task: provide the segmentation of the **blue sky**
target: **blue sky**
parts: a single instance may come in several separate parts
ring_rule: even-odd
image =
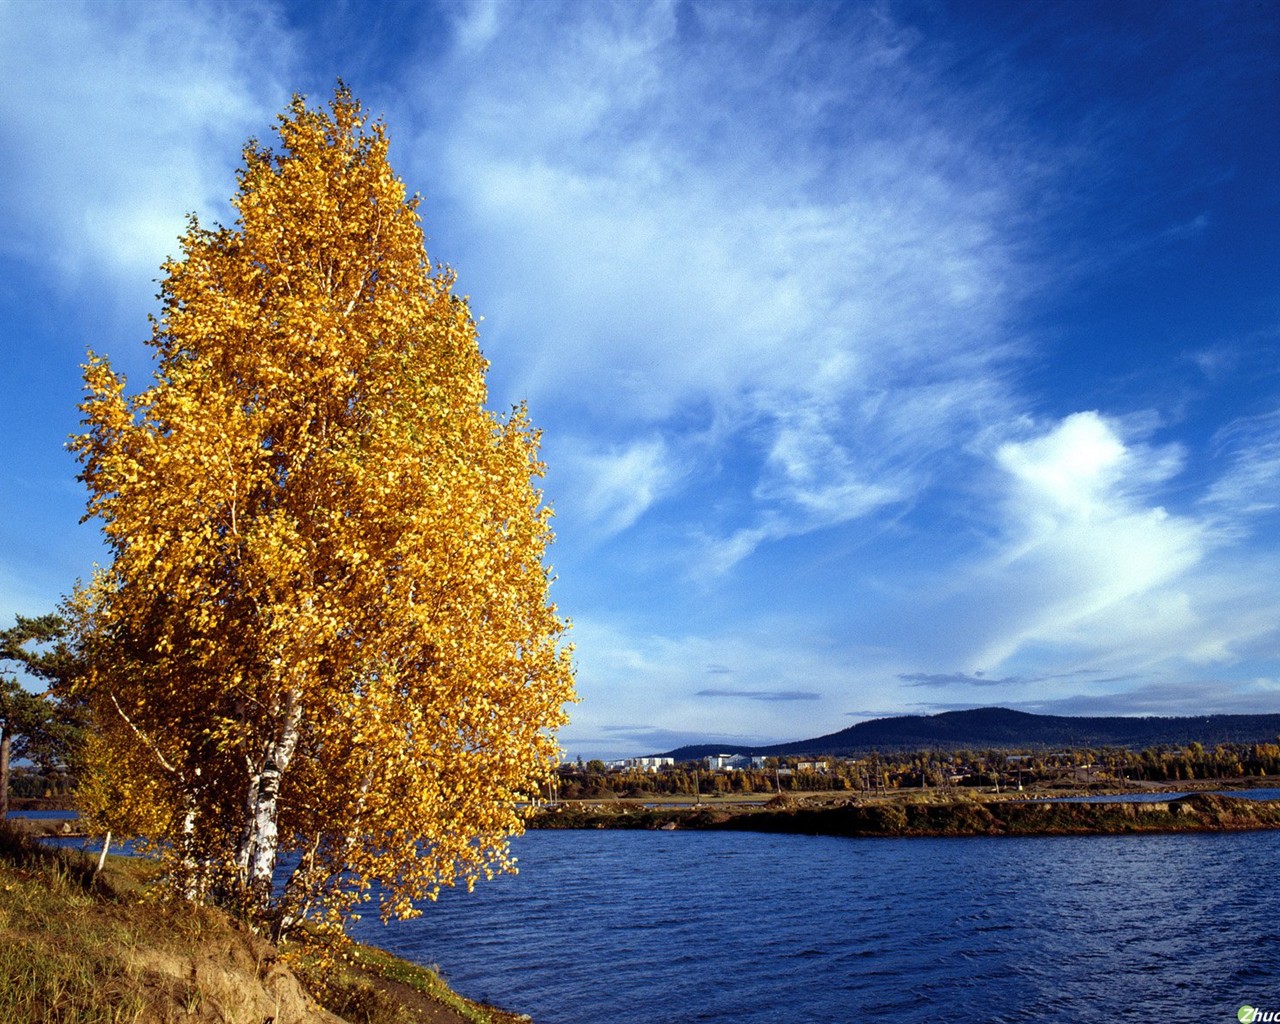
[[[340,75],[391,130],[393,167],[423,201],[430,256],[453,264],[482,324],[494,408],[526,399],[544,434],[545,490],[556,511],[555,601],[574,622],[581,701],[561,738],[571,756],[645,754],[697,739],[748,744],[828,733],[868,717],[990,705],[1069,715],[1280,711],[1280,9],[1270,2],[552,3],[0,3],[0,137],[7,158],[0,198],[0,378],[5,386],[0,472],[0,618],[49,610],[102,555],[64,439],[78,427],[79,365],[90,345],[141,383],[150,371],[144,340],[159,272],[189,211],[226,222],[242,142],[265,136],[294,91],[324,102]]]

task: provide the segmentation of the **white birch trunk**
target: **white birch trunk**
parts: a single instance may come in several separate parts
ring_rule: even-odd
[[[241,839],[236,851],[234,862],[237,884],[242,888],[247,886],[251,858],[256,841],[256,813],[262,772],[261,767],[250,761],[248,766],[249,772],[249,782],[246,794],[245,807],[245,819]]]
[[[105,836],[102,849],[100,855],[94,874],[95,877],[102,872],[111,842],[112,832],[108,830]]]
[[[248,886],[252,901],[263,908],[270,902],[272,881],[278,853],[278,803],[281,779],[291,759],[299,737],[302,708],[296,691],[291,691],[286,698],[283,720],[276,736],[268,747],[262,769],[257,778],[257,785],[251,788],[248,827],[252,837],[247,847]]]

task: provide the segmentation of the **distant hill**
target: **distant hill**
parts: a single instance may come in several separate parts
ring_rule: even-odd
[[[684,746],[663,755],[686,761],[718,753],[736,753],[768,756],[814,754],[853,756],[880,750],[970,749],[974,750],[1067,747],[1119,747],[1141,749],[1162,744],[1181,745],[1196,741],[1210,747],[1222,742],[1275,742],[1280,734],[1280,714],[1254,715],[1213,715],[1190,717],[1077,717],[1038,715],[1001,708],[981,708],[927,716],[915,715],[865,721],[834,733],[811,739],[759,747],[698,744]]]

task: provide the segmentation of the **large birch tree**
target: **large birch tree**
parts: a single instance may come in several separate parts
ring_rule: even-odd
[[[406,915],[415,900],[509,867],[506,839],[521,828],[519,802],[543,784],[558,760],[552,732],[574,694],[564,626],[548,596],[549,510],[540,502],[538,438],[522,407],[501,418],[486,410],[485,363],[467,300],[453,292],[453,274],[427,261],[416,205],[387,163],[388,136],[342,87],[325,110],[296,99],[278,123],[278,148],[246,145],[232,228],[189,225],[178,257],[163,265],[162,310],[153,324],[154,381],[133,397],[104,357],[89,353],[83,432],[72,443],[113,560],[67,603],[86,668],[75,689],[94,711],[83,803],[104,826],[145,835],[169,858],[174,880],[190,896],[237,905],[278,930],[308,914],[341,914],[379,885],[384,915]],[[297,865],[282,887],[271,880],[284,853]]]

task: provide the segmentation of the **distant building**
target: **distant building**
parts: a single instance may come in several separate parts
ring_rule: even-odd
[[[801,761],[797,762],[796,767],[797,771],[803,772],[824,773],[828,770],[828,762],[825,760],[817,760],[813,761]]]
[[[665,768],[674,768],[674,759],[670,757],[640,757],[627,759],[629,768],[650,772],[657,772]]]
[[[751,766],[751,759],[743,755],[717,754],[719,755],[711,755],[706,758],[707,767],[711,770],[739,770]]]
[[[612,771],[643,771],[655,773],[665,768],[674,768],[674,759],[669,757],[632,757],[613,760],[606,763],[606,768]]]

